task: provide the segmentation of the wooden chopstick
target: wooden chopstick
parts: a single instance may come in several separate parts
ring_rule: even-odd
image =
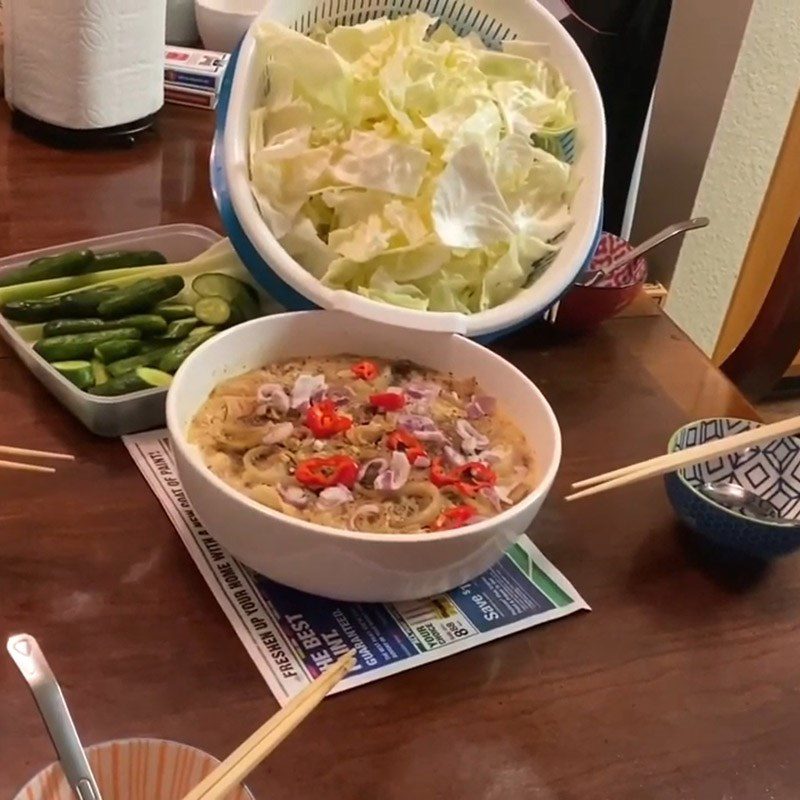
[[[74,460],[75,456],[71,454],[46,451],[35,450],[4,445],[0,445],[0,453],[19,456],[23,457],[60,460]]]
[[[51,467],[47,467],[19,462],[0,460],[0,469],[4,469],[24,471],[40,473],[53,473],[57,470]]]
[[[762,426],[687,449],[667,454],[590,478],[573,484],[573,488],[583,489],[567,496],[566,500],[571,501],[691,466],[785,436],[800,432],[800,415],[771,424]]]
[[[249,737],[207,776],[185,796],[182,800],[221,800],[236,786],[299,725],[349,671],[355,663],[355,652],[351,651],[343,656]]]

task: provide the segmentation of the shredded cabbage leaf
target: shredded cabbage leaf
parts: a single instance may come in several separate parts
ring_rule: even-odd
[[[532,279],[535,263],[557,251],[559,239],[571,226],[570,202],[575,188],[569,164],[559,159],[560,148],[549,144],[576,125],[570,88],[547,59],[548,45],[531,42],[506,42],[501,50],[488,49],[476,34],[460,38],[446,25],[418,11],[393,20],[382,18],[354,26],[318,27],[307,36],[270,21],[261,22],[256,31],[258,56],[267,76],[265,90],[250,118],[250,179],[254,197],[264,219],[290,255],[326,285],[406,308],[473,314],[507,301]]]

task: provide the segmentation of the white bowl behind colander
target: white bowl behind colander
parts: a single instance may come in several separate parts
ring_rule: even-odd
[[[535,0],[474,0],[469,4],[456,0],[270,0],[257,20],[270,19],[305,32],[321,20],[337,24],[356,24],[373,18],[421,10],[444,20],[461,35],[475,29],[487,42],[513,38],[546,43],[550,46],[550,59],[574,89],[577,124],[573,170],[580,183],[571,207],[575,223],[564,239],[559,252],[544,272],[528,287],[500,306],[470,315],[412,310],[384,304],[344,290],[335,290],[325,286],[293,259],[274,237],[259,212],[250,190],[248,166],[248,116],[263,88],[264,75],[255,58],[253,27],[243,39],[232,86],[224,137],[224,163],[233,209],[248,239],[272,270],[288,285],[321,308],[336,309],[388,324],[415,329],[459,333],[476,338],[514,327],[541,313],[566,290],[590,254],[600,222],[606,139],[603,105],[593,75],[579,48],[558,21]]]

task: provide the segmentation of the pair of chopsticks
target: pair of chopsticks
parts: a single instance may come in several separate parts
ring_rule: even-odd
[[[182,800],[221,800],[234,788],[301,723],[355,664],[355,652],[351,651],[343,656],[249,737],[207,776],[185,796]]]
[[[72,461],[75,457],[70,454],[36,450],[31,449],[0,445],[0,454],[16,456],[20,458],[37,459],[43,459]],[[0,469],[6,469],[42,473],[54,473],[56,470],[52,467],[42,466],[35,464],[31,464],[19,461],[0,460]]]
[[[672,472],[746,449],[769,441],[800,432],[800,415],[785,420],[751,429],[734,435],[654,458],[573,483],[571,488],[580,490],[567,496],[566,500],[571,501],[634,483],[649,478]]]

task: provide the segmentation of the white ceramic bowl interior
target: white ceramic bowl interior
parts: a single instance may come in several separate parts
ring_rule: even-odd
[[[187,496],[209,532],[240,561],[273,580],[310,593],[347,601],[380,602],[422,598],[443,592],[477,576],[498,560],[511,544],[528,530],[553,482],[561,457],[560,431],[553,412],[542,394],[518,369],[485,348],[460,336],[436,334],[418,330],[404,331],[340,312],[318,311],[276,315],[247,322],[215,337],[191,355],[177,373],[167,398],[167,420],[178,471]],[[309,523],[275,512],[235,491],[207,469],[197,448],[189,444],[185,433],[192,418],[218,382],[271,362],[292,357],[333,355],[345,352],[391,358],[407,358],[434,369],[463,376],[475,376],[485,389],[498,397],[531,443],[536,461],[536,487],[523,501],[495,517],[455,531],[400,535],[351,532]]]
[[[516,38],[549,44],[550,58],[574,89],[577,120],[574,173],[579,185],[571,208],[576,223],[564,238],[560,252],[539,278],[508,301],[495,308],[474,314],[423,312],[386,305],[347,291],[328,288],[304,269],[284,250],[260,215],[249,186],[248,163],[248,117],[263,89],[265,77],[255,58],[255,42],[252,27],[242,44],[232,85],[224,138],[224,165],[233,209],[248,239],[274,272],[287,284],[321,308],[344,310],[369,319],[408,328],[482,336],[511,328],[543,311],[567,289],[590,254],[600,220],[606,140],[604,111],[596,82],[582,53],[560,23],[535,0],[508,0],[504,2],[447,0],[299,0],[295,2],[269,2],[258,19],[271,19],[304,31],[320,20],[347,24],[374,17],[420,9],[450,22],[459,32],[475,26],[500,38]]]
[[[220,763],[218,759],[191,746],[172,741],[153,739],[127,739],[106,742],[87,748],[87,756],[102,796],[107,800],[180,800]],[[75,800],[75,796],[63,773],[60,763],[56,762],[44,769],[21,789],[13,800]],[[240,787],[227,794],[224,800],[254,800],[247,788]]]
[[[264,8],[266,0],[195,0],[195,9],[198,29],[205,49],[229,53],[233,51],[247,31],[251,23]]]

